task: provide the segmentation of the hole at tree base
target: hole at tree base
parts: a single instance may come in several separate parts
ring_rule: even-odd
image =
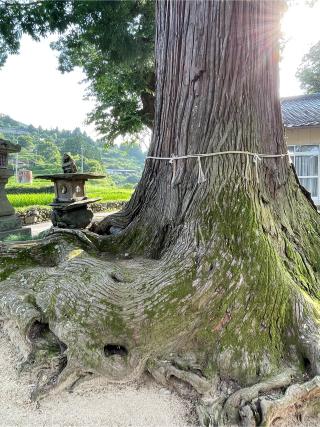
[[[48,323],[42,322],[35,320],[31,326],[27,334],[27,338],[38,348],[43,348],[47,349],[50,353],[56,353],[61,354],[65,352],[67,348],[67,345],[61,341],[59,339],[50,329]]]
[[[303,357],[303,366],[306,373],[309,374],[311,373],[311,364],[310,360],[306,357]]]
[[[128,350],[123,346],[119,344],[108,344],[104,346],[104,353],[106,357],[109,357],[115,355],[123,356],[127,356],[128,354]]]
[[[49,331],[49,326],[47,323],[43,323],[36,320],[31,326],[28,332],[27,336],[30,341],[33,342],[37,341],[39,339],[43,338]]]
[[[120,275],[116,272],[112,272],[110,275],[110,276],[112,279],[113,280],[118,283],[124,282],[123,281]]]

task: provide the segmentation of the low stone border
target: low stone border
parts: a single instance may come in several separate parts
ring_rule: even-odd
[[[50,221],[51,217],[51,208],[43,207],[45,208],[39,207],[31,208],[27,210],[21,211],[17,211],[17,215],[21,218],[22,225],[30,225],[43,222]],[[102,212],[112,210],[119,210],[127,202],[108,202],[104,203],[95,203],[90,206],[94,213]]]
[[[22,211],[17,211],[17,215],[21,218],[22,225],[31,225],[36,223],[45,222],[50,220],[51,213],[51,209],[49,208],[30,208],[30,209]]]
[[[91,204],[90,206],[94,213],[102,212],[110,210],[119,210],[124,206],[126,202],[122,201],[118,202],[114,201],[116,202],[95,203]]]

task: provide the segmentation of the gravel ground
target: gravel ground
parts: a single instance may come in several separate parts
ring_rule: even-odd
[[[192,409],[190,404],[165,389],[159,387],[149,380],[138,384],[117,386],[109,384],[104,378],[97,378],[83,383],[74,389],[73,393],[63,392],[51,395],[40,401],[40,405],[29,401],[29,397],[32,386],[30,379],[25,375],[19,375],[16,367],[18,361],[14,346],[4,334],[0,331],[0,426],[10,427],[15,426],[75,426],[88,427],[92,426],[121,427],[129,426],[136,427],[181,427],[194,425],[194,421],[190,414]]]

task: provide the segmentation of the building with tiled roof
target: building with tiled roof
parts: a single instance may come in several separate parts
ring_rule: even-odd
[[[320,126],[320,92],[315,94],[298,96],[284,98],[281,100],[283,120],[284,125],[286,128],[299,127]]]
[[[315,203],[320,206],[320,93],[298,96],[283,98],[281,101],[283,121],[285,129],[288,148],[293,162],[302,185],[310,192]]]

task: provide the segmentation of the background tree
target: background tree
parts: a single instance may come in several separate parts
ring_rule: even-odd
[[[27,150],[28,151],[33,152],[35,148],[34,140],[33,139],[31,135],[30,135],[24,134],[26,135],[21,135],[17,137],[17,141],[16,141],[22,148]]]
[[[34,2],[8,1],[0,1],[0,64],[5,62],[8,54],[18,53],[22,34],[28,34],[37,40],[49,34],[58,32],[61,36],[58,42],[52,45],[60,52],[60,68],[63,72],[70,71],[76,66],[81,66],[87,76],[88,88],[88,96],[94,96],[97,105],[89,116],[89,122],[95,123],[97,129],[109,143],[120,134],[137,133],[145,126],[151,127],[154,115],[154,92],[155,88],[154,69],[154,0],[108,1],[81,1],[69,0],[63,1],[47,0]]]
[[[302,62],[296,74],[301,83],[301,86],[308,94],[320,92],[320,41],[314,45],[306,55],[304,55]]]
[[[46,162],[61,165],[61,155],[58,148],[57,147],[52,141],[49,141],[43,140],[39,146],[38,150],[38,154],[46,160]]]
[[[154,116],[154,96],[155,86],[154,63],[154,0],[106,1],[82,1],[68,0],[60,2],[52,0],[33,2],[10,1],[0,0],[0,64],[5,62],[8,55],[19,51],[21,34],[29,34],[36,40],[51,33],[58,32],[62,36],[51,46],[59,51],[59,67],[62,72],[71,71],[75,66],[80,66],[86,74],[88,87],[87,96],[95,99],[96,104],[93,110],[88,116],[88,123],[94,123],[105,142],[111,143],[117,136],[138,133],[146,126],[152,128]],[[320,46],[319,41],[305,56],[297,74],[305,90],[309,93],[320,92]]]
[[[37,362],[37,350],[60,353],[54,375],[40,376],[34,397],[52,385],[68,379],[70,385],[87,374],[101,373],[114,381],[131,381],[147,369],[162,385],[174,388],[198,401],[198,413],[203,424],[272,424],[290,413],[302,417],[316,409],[316,399],[320,395],[319,379],[320,361],[319,345],[320,229],[319,214],[302,191],[286,154],[279,97],[278,48],[279,24],[282,3],[278,1],[158,1],[157,6],[156,69],[157,81],[155,121],[150,156],[166,159],[148,159],[142,179],[126,208],[92,228],[103,236],[90,232],[55,230],[41,242],[1,246],[0,286],[0,304],[2,316],[18,326],[25,351],[29,350]],[[172,155],[196,157],[172,159]],[[206,178],[202,176],[199,161]]]

